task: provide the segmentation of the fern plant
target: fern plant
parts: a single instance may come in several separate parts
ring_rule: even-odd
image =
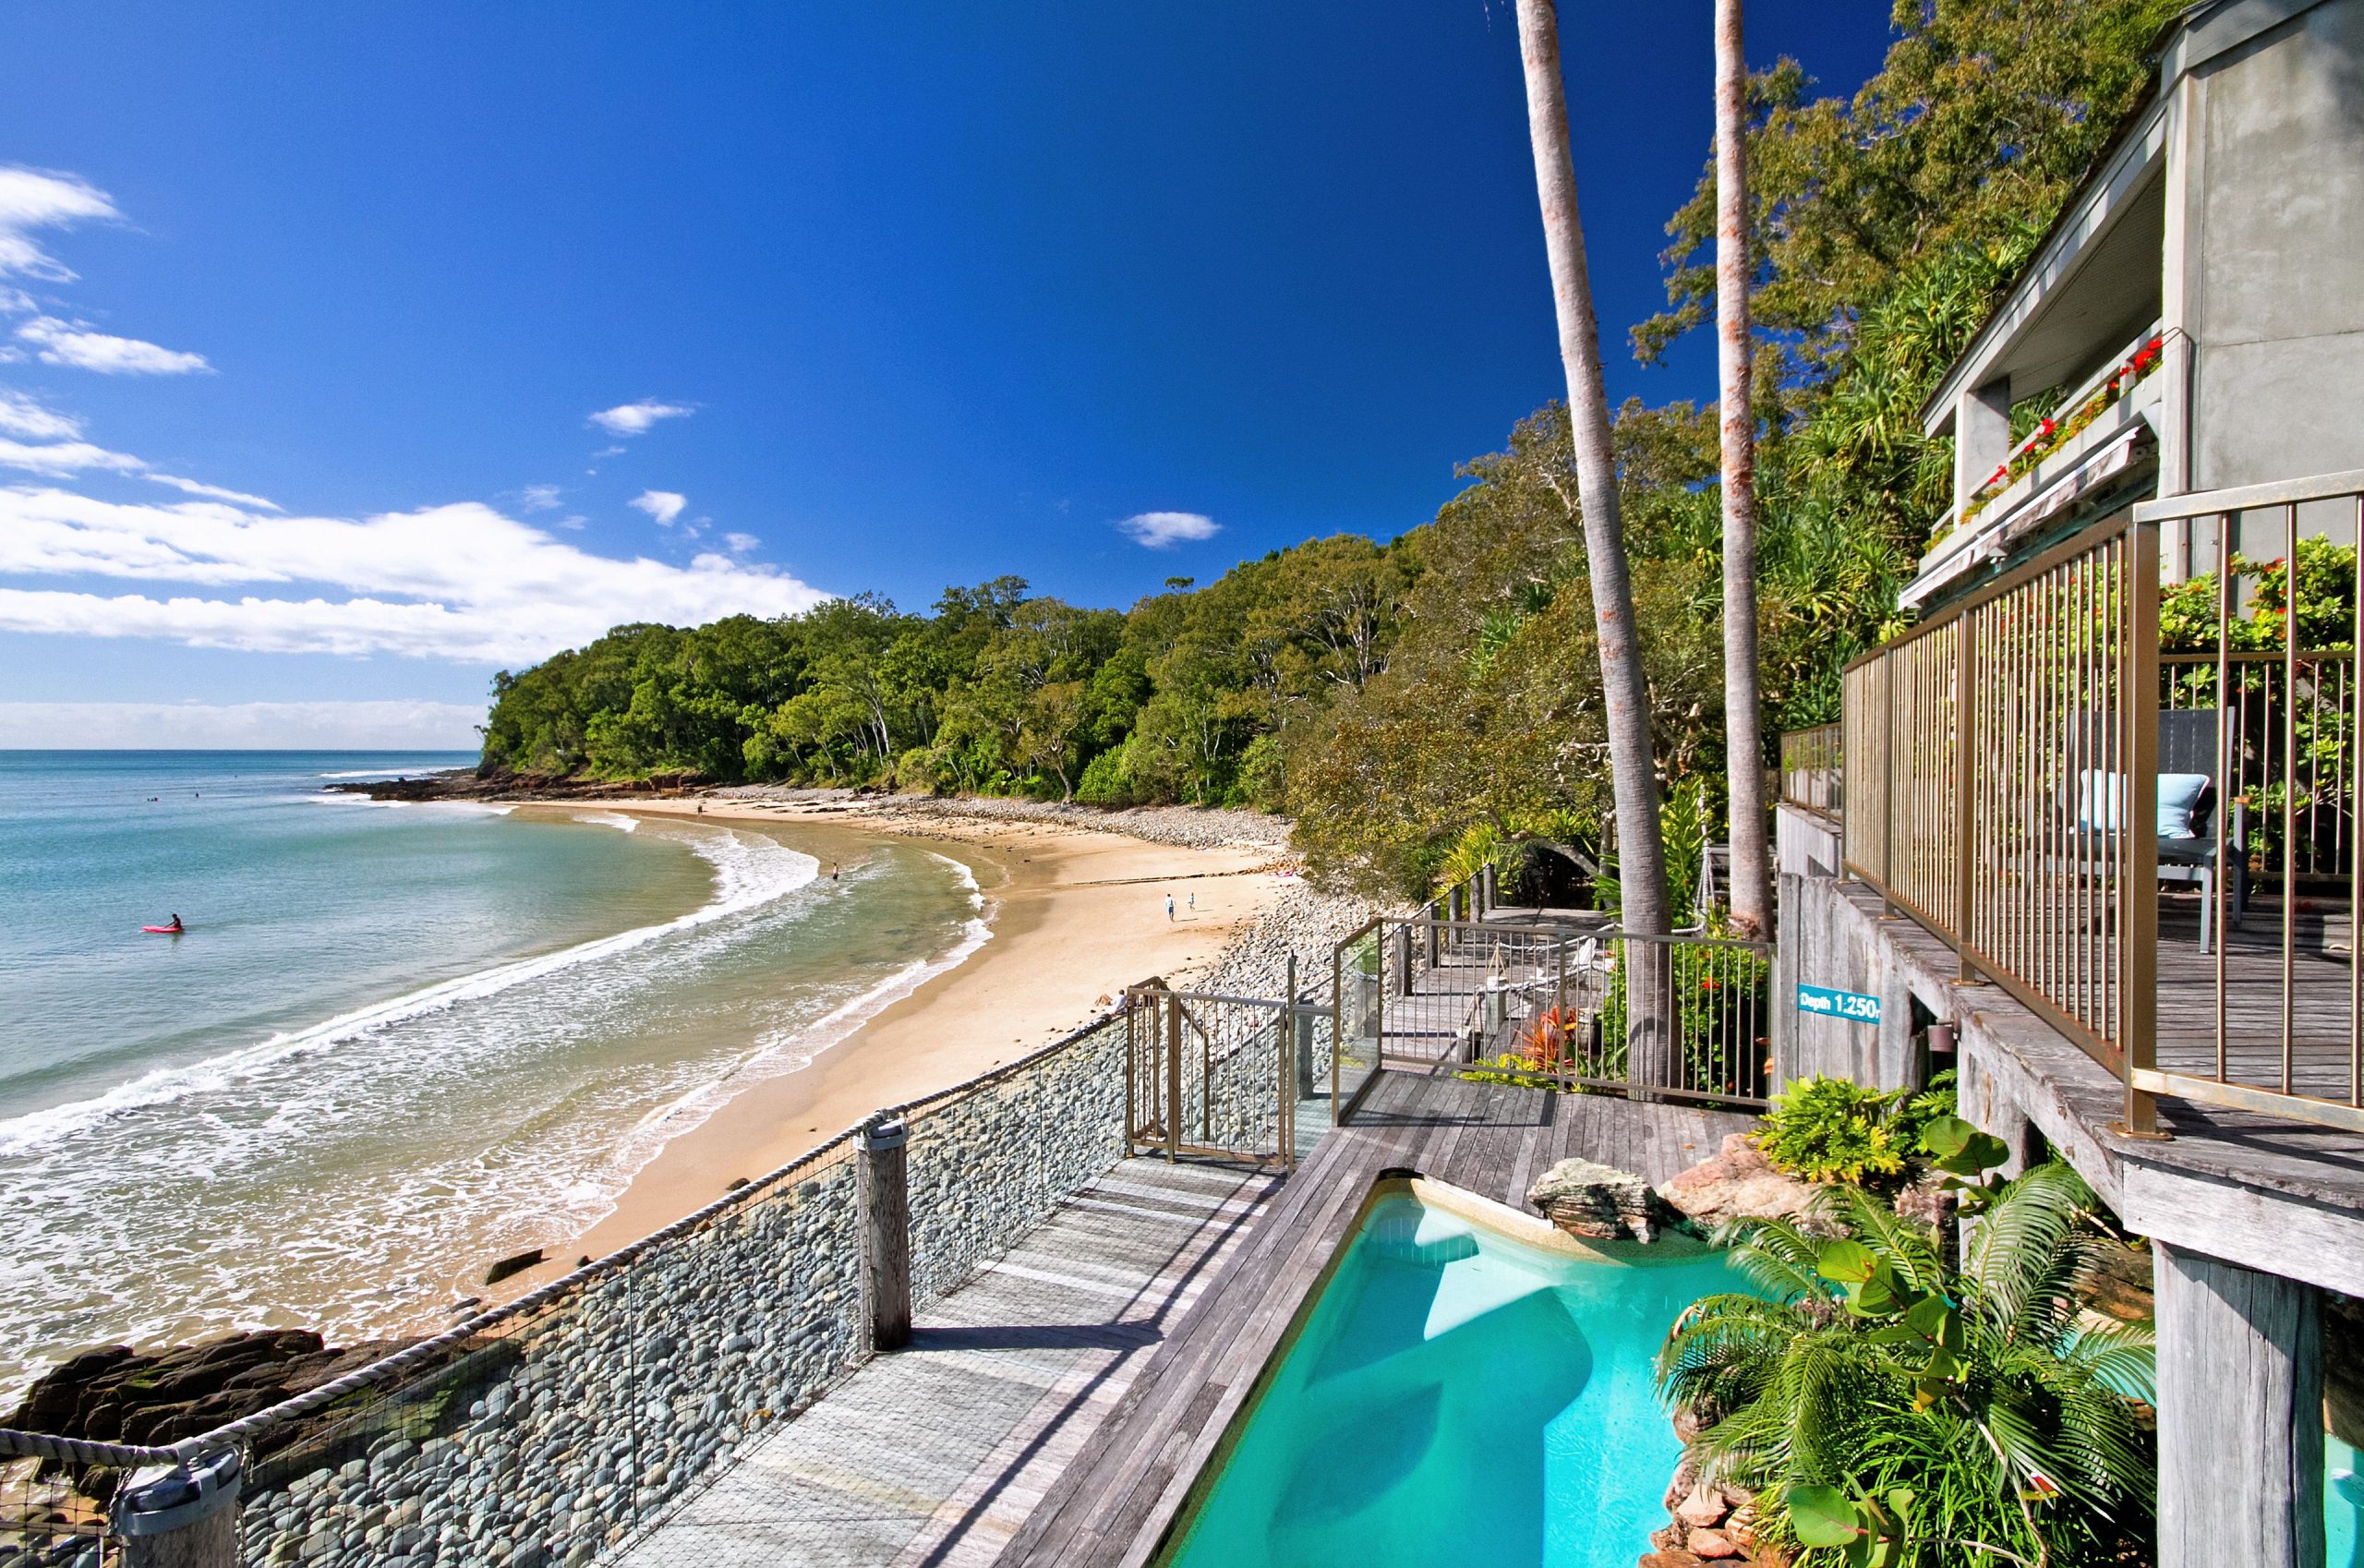
[[[1831,1188],[1821,1199],[1822,1215],[1847,1234],[1823,1240],[1783,1220],[1742,1219],[1724,1230],[1733,1264],[1758,1294],[1723,1294],[1696,1302],[1678,1320],[1657,1360],[1662,1395],[1709,1422],[1688,1448],[1704,1475],[1757,1493],[1760,1538],[1798,1556],[1800,1568],[1875,1562],[1888,1568],[2009,1562],[2074,1568],[2112,1562],[2146,1536],[2153,1505],[2156,1459],[2137,1403],[2155,1401],[2151,1324],[2096,1323],[2079,1310],[2107,1241],[2089,1221],[2094,1199],[2072,1170],[2056,1161],[1999,1188],[1958,1265],[1948,1260],[1934,1233],[1858,1188]]]

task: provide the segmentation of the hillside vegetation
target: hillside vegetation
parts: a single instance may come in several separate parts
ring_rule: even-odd
[[[1038,795],[1091,802],[1248,804],[1290,814],[1313,870],[1369,890],[1412,891],[1485,859],[1515,870],[1526,844],[1556,843],[1598,866],[1609,806],[1597,657],[1563,411],[1553,404],[1519,423],[1503,449],[1465,464],[1466,486],[1429,522],[1386,545],[1349,536],[1315,540],[1247,562],[1203,587],[1180,579],[1126,610],[1074,607],[1010,577],[948,591],[923,615],[865,594],[777,621],[737,618],[690,630],[635,624],[497,682],[484,761],[510,770],[624,778],[689,771],[715,778]],[[1759,378],[1762,626],[1769,732],[1835,718],[1839,666],[1895,627],[1895,597],[1948,500],[1950,446],[1919,438],[1918,408],[2147,85],[2146,44],[2177,6],[2170,0],[1900,0],[1885,67],[1851,100],[1819,98],[1792,61],[1757,76],[1752,149]],[[1712,404],[1622,409],[1620,466],[1673,859],[1721,822],[1722,801],[1717,440]],[[1708,177],[1669,224],[1669,309],[1634,331],[1645,359],[1712,316],[1713,182]]]

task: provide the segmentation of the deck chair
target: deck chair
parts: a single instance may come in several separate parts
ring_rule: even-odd
[[[2191,799],[2187,834],[2160,833],[2156,838],[2158,875],[2162,881],[2199,885],[2201,898],[2200,951],[2213,952],[2218,876],[2215,814],[2220,805],[2213,778],[2220,764],[2218,708],[2164,711],[2159,715],[2158,773],[2161,778],[2200,777],[2206,780]],[[2237,794],[2231,807],[2225,841],[2225,917],[2229,929],[2239,929],[2247,893],[2246,808]],[[2161,827],[2165,827],[2172,804],[2164,787],[2161,791]]]
[[[2157,776],[2158,820],[2153,824],[2159,881],[2197,885],[2201,893],[2200,951],[2213,952],[2219,875],[2215,816],[2220,806],[2213,777],[2218,766],[2218,709],[2166,710],[2159,714]],[[2096,714],[2088,717],[2089,744],[2071,759],[2074,825],[2080,836],[2097,848],[2117,837],[2127,797],[2120,773],[2094,765],[2108,759],[2110,748],[2102,742],[2109,718]],[[2246,899],[2246,811],[2236,796],[2225,844],[2225,911],[2228,927],[2238,929]]]

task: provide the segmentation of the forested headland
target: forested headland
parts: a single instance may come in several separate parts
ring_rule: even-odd
[[[1312,870],[1373,891],[1413,892],[1487,859],[1515,868],[1525,844],[1548,840],[1597,858],[1610,808],[1598,666],[1564,414],[1555,403],[1525,418],[1432,520],[1387,543],[1340,536],[1274,552],[1202,585],[1179,578],[1127,609],[1079,607],[1033,593],[1018,575],[947,591],[924,613],[862,595],[778,621],[734,618],[691,630],[633,624],[496,682],[483,760],[512,772],[622,778],[692,772],[708,778],[1033,795],[1094,802],[1244,804],[1288,814]],[[1951,442],[1922,440],[1917,410],[2148,84],[2147,48],[2176,0],[1898,0],[1885,67],[1851,99],[1823,98],[1788,60],[1754,78],[1751,141],[1764,681],[1768,734],[1836,718],[1839,668],[1897,626],[1896,596],[1948,501]],[[1620,475],[1673,863],[1721,825],[1723,803],[1718,437],[1714,406],[1680,402],[1619,411]],[[1669,309],[1633,328],[1634,351],[1647,360],[1713,317],[1713,174],[1669,223]],[[2050,410],[2033,399],[2014,418],[2027,428]]]

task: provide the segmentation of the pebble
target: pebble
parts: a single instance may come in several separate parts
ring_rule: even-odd
[[[515,1354],[488,1387],[480,1356],[441,1374],[479,1380],[439,1400],[429,1373],[371,1413],[400,1427],[336,1465],[274,1481],[267,1455],[244,1505],[245,1561],[356,1568],[397,1561],[423,1568],[576,1568],[679,1502],[751,1440],[821,1396],[862,1357],[854,1165],[841,1158],[758,1197],[510,1329]],[[908,1152],[915,1308],[930,1307],[1043,1221],[1061,1200],[1107,1170],[1123,1149],[1126,1020],[1112,1015],[1057,1055],[959,1101],[914,1115]],[[1245,996],[1277,996],[1293,953],[1301,993],[1326,1002],[1333,947],[1369,916],[1363,904],[1293,886],[1227,947],[1199,988]],[[1253,813],[1152,807],[1118,813],[1015,801],[923,802],[896,800],[895,812],[1072,822],[1168,843],[1283,847],[1288,825]],[[1214,1088],[1218,1136],[1251,1137],[1272,1117],[1268,1059],[1245,1052]],[[81,1562],[65,1554],[30,1559],[46,1564]]]

